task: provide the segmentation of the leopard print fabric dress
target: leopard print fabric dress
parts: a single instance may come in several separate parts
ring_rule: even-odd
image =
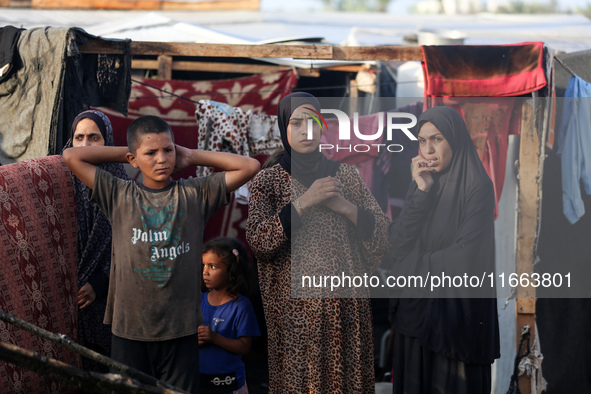
[[[329,282],[328,287],[301,288],[302,275],[357,275],[370,274],[388,247],[387,233],[389,221],[361,179],[353,166],[341,164],[336,176],[344,184],[343,195],[352,203],[371,212],[375,217],[374,233],[362,242],[355,232],[355,226],[347,219],[323,206],[312,207],[303,214],[301,229],[293,229],[291,242],[286,236],[278,215],[282,208],[302,195],[307,189],[278,164],[259,173],[253,181],[246,228],[248,241],[257,258],[260,284],[268,332],[270,393],[373,393],[375,389],[372,320],[368,289],[363,287],[344,290],[340,293],[331,292]]]

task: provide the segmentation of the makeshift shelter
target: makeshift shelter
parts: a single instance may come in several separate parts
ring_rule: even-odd
[[[74,28],[35,28],[28,30],[20,30],[10,38],[14,45],[6,64],[14,65],[7,73],[3,73],[3,81],[1,88],[0,110],[4,115],[2,138],[0,142],[0,163],[5,164],[60,153],[69,135],[69,126],[77,114],[91,106],[107,105],[126,115],[130,88],[130,76],[131,58],[126,41],[121,41],[123,51],[118,55],[93,55],[81,57],[78,45],[86,42],[91,36],[82,30]]]
[[[536,256],[536,250],[540,227],[542,173],[546,140],[544,132],[549,132],[549,126],[540,126],[549,115],[547,108],[532,104],[528,104],[522,107],[526,114],[521,117],[521,145],[516,142],[517,137],[509,138],[506,156],[505,182],[503,188],[506,198],[499,193],[499,212],[506,213],[508,217],[497,219],[506,222],[503,228],[497,230],[497,249],[507,253],[502,260],[510,265],[512,261],[517,261],[516,273],[531,273]],[[204,57],[246,58],[265,59],[297,58],[320,59],[330,62],[338,61],[361,62],[424,60],[419,47],[355,47],[316,45],[259,45],[230,44],[156,43],[131,41],[128,47],[132,56],[157,56],[156,65],[162,65],[163,75],[173,70],[176,57],[200,59]],[[535,293],[531,288],[518,291],[516,301],[509,301],[507,309],[502,310],[507,319],[502,319],[503,330],[508,328],[503,357],[496,365],[496,393],[506,392],[513,367],[513,361],[522,326],[529,325],[534,336]],[[104,53],[124,55],[122,42],[104,42],[92,40],[80,50],[89,54]],[[513,170],[513,162],[519,160],[518,175]],[[523,378],[522,393],[530,382]],[[499,300],[502,308],[505,300]]]

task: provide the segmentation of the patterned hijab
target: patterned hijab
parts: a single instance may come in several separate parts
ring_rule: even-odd
[[[319,150],[306,154],[302,154],[292,150],[287,137],[287,130],[292,113],[300,106],[304,104],[309,104],[314,107],[317,111],[320,111],[320,103],[313,95],[303,92],[297,92],[288,95],[281,100],[278,109],[278,124],[280,131],[283,145],[285,149],[279,162],[284,169],[286,171],[304,185],[309,188],[315,180],[329,176],[334,176],[338,169],[340,163],[327,159]]]
[[[89,188],[74,176],[78,215],[78,287],[84,285],[95,270],[99,267],[108,278],[110,274],[111,242],[112,237],[111,226],[107,218],[99,208],[88,200]],[[77,125],[81,120],[87,118],[93,120],[97,125],[102,134],[105,141],[105,146],[114,146],[114,137],[113,130],[110,120],[104,113],[94,110],[88,110],[77,116],[72,124],[70,141],[66,144],[66,148],[72,146],[73,135]],[[122,163],[106,163],[98,166],[121,179],[129,179]]]

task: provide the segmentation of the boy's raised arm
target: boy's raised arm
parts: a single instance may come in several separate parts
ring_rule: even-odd
[[[94,181],[96,170],[96,165],[104,163],[127,163],[126,155],[129,151],[127,147],[97,146],[89,146],[87,147],[78,147],[66,149],[63,153],[63,157],[68,167],[77,178],[90,188],[94,190]]]
[[[260,170],[260,164],[256,159],[229,153],[221,152],[215,152],[191,149],[176,145],[177,157],[177,166],[176,171],[179,171],[191,165],[214,167],[226,171],[225,179],[228,192],[234,191],[247,182]]]

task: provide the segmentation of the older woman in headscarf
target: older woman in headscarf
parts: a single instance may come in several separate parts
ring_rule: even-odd
[[[109,221],[99,208],[88,200],[89,188],[74,176],[76,190],[78,217],[78,267],[79,343],[89,348],[105,355],[110,355],[111,345],[111,335],[110,326],[103,324],[110,273],[111,249],[111,227]],[[109,119],[103,112],[95,110],[81,112],[74,120],[71,127],[71,139],[65,147],[72,147],[99,145],[114,146],[113,128]],[[122,179],[128,179],[124,168],[120,163],[113,164],[102,164],[101,167]],[[105,370],[96,363],[83,359],[84,369],[97,370]]]
[[[494,272],[494,230],[495,202],[493,185],[478,156],[464,121],[458,112],[448,107],[434,107],[424,112],[418,119],[419,155],[412,159],[412,181],[402,211],[390,228],[390,239],[395,254],[394,269],[397,275],[429,274],[433,276],[444,273],[448,276]],[[394,329],[393,392],[409,394],[419,393],[488,394],[491,389],[491,364],[499,355],[499,331],[494,290],[488,282],[483,286],[489,290],[476,293],[451,288],[436,294],[422,294],[420,289],[406,288],[391,304],[390,318]]]
[[[328,160],[318,149],[322,130],[314,120],[311,134],[307,129],[312,112],[320,110],[320,104],[314,96],[302,92],[290,94],[282,100],[278,109],[278,122],[285,149],[279,163],[260,172],[252,182],[247,225],[247,239],[258,261],[259,280],[268,331],[270,393],[369,393],[375,390],[373,341],[369,292],[367,288],[347,288],[332,292],[328,282],[321,288],[310,289],[310,282],[304,284],[303,276],[343,275],[352,276],[370,273],[388,248],[387,233],[389,221],[357,173],[355,167]]]

